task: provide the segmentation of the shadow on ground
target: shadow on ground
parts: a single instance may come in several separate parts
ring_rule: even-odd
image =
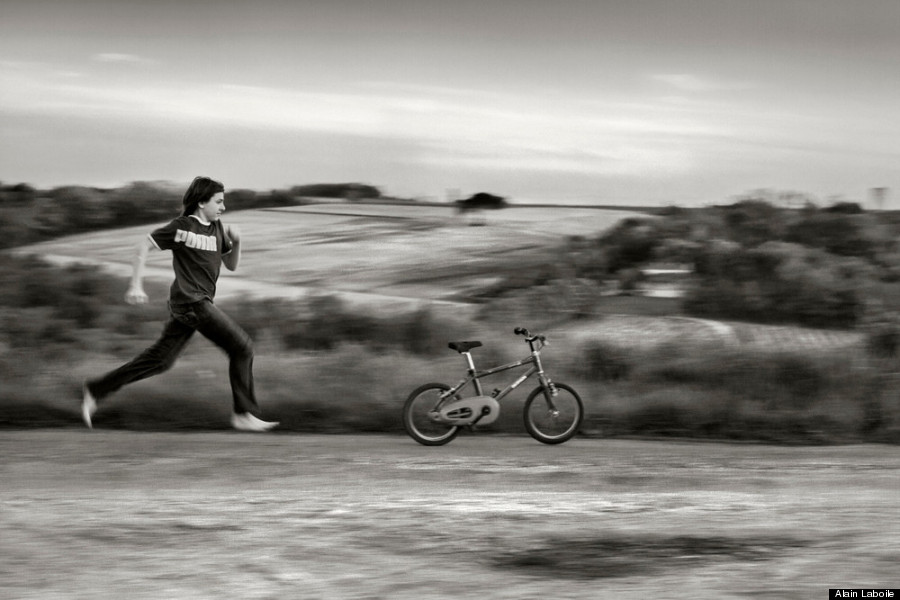
[[[586,579],[640,576],[688,566],[694,567],[718,561],[732,561],[749,562],[775,559],[791,550],[809,545],[806,541],[785,537],[751,537],[743,538],[691,536],[611,536],[585,539],[549,539],[531,548],[509,552],[494,559],[494,567],[506,570],[522,570],[540,577],[550,575],[572,579]]]

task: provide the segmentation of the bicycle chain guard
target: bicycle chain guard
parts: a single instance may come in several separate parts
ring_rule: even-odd
[[[500,416],[500,404],[495,398],[488,396],[476,396],[452,401],[443,407],[436,417],[438,421],[449,425],[462,426],[475,424],[484,425],[492,423]]]

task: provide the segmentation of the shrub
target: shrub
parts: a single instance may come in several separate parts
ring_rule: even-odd
[[[900,357],[900,314],[883,310],[875,314],[869,315],[867,321],[864,325],[865,337],[865,349],[868,355],[874,358],[891,360]]]
[[[432,310],[425,308],[416,311],[377,316],[367,309],[353,308],[336,295],[321,295],[300,301],[289,301],[277,299],[255,300],[246,297],[236,300],[233,312],[238,323],[255,339],[269,335],[278,339],[286,350],[332,351],[345,344],[360,344],[379,349],[400,349],[416,354],[431,355],[442,351],[451,332],[458,327],[449,320],[436,317]]]
[[[242,296],[236,299],[225,302],[226,310],[248,334],[254,340],[260,339],[275,329],[278,337],[289,336],[296,326],[296,322],[301,318],[299,304],[279,298],[256,299],[249,296]]]
[[[710,245],[698,263],[696,282],[687,292],[684,302],[685,311],[693,315],[767,322],[791,322],[820,327],[854,327],[864,313],[867,270],[865,263],[853,264],[824,252],[793,244],[771,242],[751,249],[724,245]]]
[[[609,273],[614,273],[627,268],[638,267],[654,257],[654,252],[662,240],[655,227],[652,219],[640,218],[629,218],[623,220],[609,232],[600,238],[599,243],[605,250],[606,268]]]
[[[785,237],[787,241],[825,250],[838,255],[874,258],[877,243],[867,236],[861,227],[859,221],[840,213],[819,212],[808,216],[789,227]]]
[[[35,257],[9,257],[2,271],[2,279],[5,283],[0,292],[0,305],[22,308],[49,307],[53,309],[50,314],[60,319],[72,321],[82,328],[93,327],[111,304],[118,304],[119,291],[117,281],[100,273],[96,268],[78,264],[61,269]]]
[[[634,369],[636,358],[633,353],[628,347],[604,341],[594,341],[587,344],[583,350],[583,360],[579,362],[578,375],[590,380],[609,381],[614,381],[628,378]]]
[[[303,196],[316,197],[341,198],[352,200],[357,200],[365,198],[377,198],[381,197],[381,193],[379,189],[373,186],[359,183],[340,183],[338,184],[310,184],[292,187],[288,192],[291,197]]]
[[[479,319],[484,321],[501,320],[525,320],[530,322],[565,319],[580,319],[593,314],[595,305],[602,293],[602,289],[596,282],[579,280],[556,280],[544,285],[538,285],[513,293],[505,294],[480,308],[478,315]]]
[[[767,241],[781,238],[783,231],[783,222],[779,209],[763,200],[747,199],[723,208],[725,222],[729,230],[730,238],[747,247],[751,247]]]

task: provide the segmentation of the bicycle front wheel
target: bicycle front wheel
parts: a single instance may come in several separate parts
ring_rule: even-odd
[[[531,392],[524,404],[524,421],[526,429],[533,438],[545,444],[559,444],[568,440],[577,433],[584,417],[584,410],[581,398],[573,388],[565,384],[555,383],[558,394],[548,398],[543,387],[540,386]]]
[[[434,416],[440,402],[441,395],[451,388],[447,385],[440,383],[430,383],[421,386],[412,392],[406,401],[403,410],[403,423],[408,435],[421,444],[428,446],[436,446],[445,444],[453,440],[459,434],[459,427],[440,422]]]

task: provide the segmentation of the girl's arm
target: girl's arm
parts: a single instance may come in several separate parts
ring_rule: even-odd
[[[223,264],[231,271],[235,271],[237,269],[241,256],[241,233],[237,226],[233,225],[225,225],[225,233],[232,242],[232,251],[222,257]]]
[[[125,297],[126,302],[130,304],[144,304],[148,302],[148,297],[143,288],[143,282],[144,270],[147,257],[150,250],[156,248],[150,237],[147,236],[138,243],[135,256],[133,260],[133,272],[129,288],[126,292]]]

